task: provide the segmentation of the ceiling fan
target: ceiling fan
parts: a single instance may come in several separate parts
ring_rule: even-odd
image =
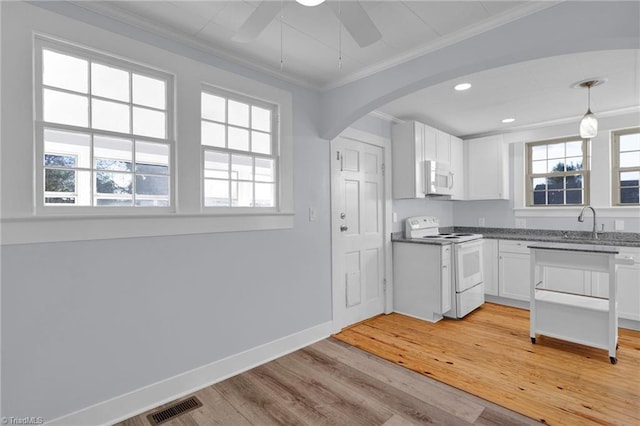
[[[331,9],[341,21],[343,25],[360,47],[365,47],[370,45],[379,40],[382,36],[372,20],[358,1],[352,1],[324,2],[324,0],[295,0],[300,4],[311,7],[318,6],[323,7],[322,4]],[[234,41],[246,43],[255,40],[275,17],[281,9],[282,5],[281,1],[277,1],[263,0],[260,4],[241,26],[237,33],[233,38]]]

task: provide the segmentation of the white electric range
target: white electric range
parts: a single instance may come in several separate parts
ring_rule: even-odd
[[[439,222],[438,218],[427,216],[408,217],[405,222],[405,238],[414,239],[419,239],[452,243],[451,270],[451,310],[443,313],[444,317],[461,318],[477,308],[484,303],[484,298],[482,234],[458,233],[443,233],[439,231]]]

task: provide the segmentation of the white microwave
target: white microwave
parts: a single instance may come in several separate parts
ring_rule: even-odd
[[[454,174],[451,172],[448,164],[429,160],[425,161],[425,195],[451,195],[454,181]]]

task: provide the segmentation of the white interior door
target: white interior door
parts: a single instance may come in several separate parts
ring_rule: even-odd
[[[339,137],[332,141],[332,228],[333,274],[333,317],[335,328],[339,329],[384,312],[385,304],[385,282],[384,191],[385,183],[383,162],[384,158],[383,148],[350,138]]]

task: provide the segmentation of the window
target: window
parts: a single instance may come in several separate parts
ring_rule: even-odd
[[[203,203],[205,207],[234,208],[275,208],[277,204],[278,171],[277,138],[277,106],[217,89],[205,88],[201,94],[201,141],[203,156]]]
[[[613,175],[612,179],[613,185],[613,204],[622,206],[627,205],[640,205],[640,128],[634,128],[621,131],[613,132],[612,155],[613,165],[612,169]]]
[[[172,118],[171,107],[172,80],[169,75],[87,50],[39,38],[37,42],[36,93],[37,110],[36,114],[38,207],[50,208],[59,207],[169,207],[172,203],[171,184]]]
[[[589,184],[588,161],[588,148],[587,141],[576,137],[529,143],[526,145],[527,183],[527,206],[588,205]]]

